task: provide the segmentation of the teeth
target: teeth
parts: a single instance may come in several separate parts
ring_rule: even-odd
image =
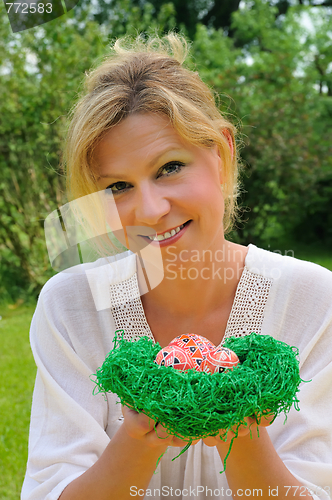
[[[149,237],[150,240],[155,241],[162,241],[171,237],[178,233],[184,226],[184,223],[176,228],[171,230],[172,231],[168,231],[161,235],[159,235],[153,238],[151,237]]]

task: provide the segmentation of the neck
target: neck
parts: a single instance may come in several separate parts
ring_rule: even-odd
[[[167,311],[174,317],[180,319],[189,315],[198,320],[214,312],[224,304],[233,301],[238,283],[242,273],[247,252],[247,247],[224,241],[223,247],[214,252],[193,250],[189,253],[186,249],[176,255],[170,248],[165,252],[164,263],[164,278],[158,286],[147,294],[142,296],[144,310]]]

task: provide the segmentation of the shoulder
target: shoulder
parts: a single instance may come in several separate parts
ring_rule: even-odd
[[[268,279],[271,285],[268,303],[265,312],[278,312],[278,321],[281,322],[283,315],[294,318],[298,323],[320,321],[332,321],[332,303],[331,299],[332,289],[332,272],[316,264],[265,250],[250,245],[246,261],[246,267],[252,273]]]
[[[80,358],[86,360],[97,359],[94,365],[101,362],[112,346],[111,342],[113,337],[110,333],[114,330],[114,323],[111,310],[111,302],[110,285],[120,283],[136,273],[136,255],[126,251],[119,259],[100,259],[91,264],[83,264],[61,272],[50,279],[44,286],[40,294],[30,330],[30,341],[36,359],[40,356],[44,356],[44,362],[50,365],[52,354],[64,351],[72,356],[74,350]]]
[[[102,258],[92,263],[75,266],[59,273],[46,282],[41,291],[39,298],[39,302],[46,304],[52,304],[53,309],[57,304],[66,305],[70,304],[72,305],[77,304],[80,308],[85,307],[99,310],[111,307],[108,290],[110,286],[123,282],[133,276],[136,272],[136,255],[128,251],[111,258]]]
[[[306,290],[311,293],[315,290],[327,291],[332,289],[332,272],[323,267],[313,263],[297,259],[292,256],[286,255],[261,249],[253,245],[249,245],[249,248],[246,260],[246,266],[249,271],[263,276],[288,287],[301,287],[302,291]]]
[[[278,339],[297,346],[302,350],[308,345],[315,343],[321,346],[320,350],[328,354],[326,350],[331,341],[332,335],[332,272],[318,265],[291,257],[267,251],[250,245],[246,261],[246,266],[249,272],[261,276],[270,280],[270,288],[264,312],[263,330],[266,334],[270,334]],[[302,351],[302,360],[304,356]]]

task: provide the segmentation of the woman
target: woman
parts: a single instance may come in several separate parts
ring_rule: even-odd
[[[69,191],[73,199],[101,191],[111,192],[123,227],[134,229],[135,237],[161,252],[164,270],[164,279],[147,293],[143,293],[135,253],[125,253],[128,258],[117,261],[116,272],[103,270],[92,288],[83,264],[81,273],[61,273],[48,282],[41,293],[31,329],[31,342],[38,369],[32,411],[28,468],[22,492],[22,500],[127,499],[134,496],[158,498],[169,497],[217,498],[237,496],[330,498],[332,471],[332,435],[328,419],[332,406],[332,395],[328,381],[332,374],[330,347],[332,328],[331,273],[321,267],[261,250],[252,245],[248,248],[225,240],[224,236],[234,217],[237,191],[237,164],[233,125],[218,111],[211,92],[197,75],[181,66],[186,54],[185,42],[174,34],[164,40],[144,45],[139,41],[128,51],[115,44],[115,53],[87,77],[86,92],[74,110],[66,151]],[[122,326],[127,336],[147,335],[165,347],[176,335],[192,332],[203,335],[218,346],[226,337],[254,332],[271,336],[300,348],[301,378],[313,381],[300,387],[300,413],[292,409],[285,424],[281,415],[269,426],[269,419],[262,419],[258,434],[250,416],[234,441],[225,474],[219,474],[229,444],[212,437],[198,441],[173,462],[186,442],[169,434],[160,422],[157,426],[145,415],[124,407],[120,408],[113,394],[93,396],[90,377],[102,363],[112,346],[114,331]],[[106,297],[110,307],[97,306]],[[155,472],[157,458],[167,450]]]

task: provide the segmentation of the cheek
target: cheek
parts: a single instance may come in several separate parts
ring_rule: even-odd
[[[193,198],[196,199],[196,208],[202,221],[204,221],[204,225],[208,230],[208,228],[214,233],[219,230],[220,226],[223,222],[224,212],[224,200],[220,184],[203,181],[195,193],[193,193]]]
[[[124,227],[124,226],[131,225],[129,214],[133,212],[128,203],[127,204],[122,201],[114,201],[108,204],[106,218],[108,223],[112,229],[118,230]]]
[[[193,206],[201,210],[210,212],[211,211],[216,215],[219,213],[223,214],[224,208],[224,202],[222,190],[220,185],[214,179],[204,178],[198,182],[192,183],[188,188],[187,192]]]
[[[117,203],[113,201],[112,203],[108,203],[106,210],[106,220],[111,231],[115,237],[123,246],[127,247],[128,243],[126,238],[125,233],[123,228],[132,225],[121,203]]]

